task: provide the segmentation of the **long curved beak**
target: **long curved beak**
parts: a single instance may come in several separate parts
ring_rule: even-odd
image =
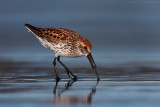
[[[93,69],[96,69],[96,65],[92,56],[90,52],[87,56],[88,59]]]
[[[87,56],[88,59],[92,67],[95,71],[97,76],[97,80],[99,81],[100,79],[98,75],[98,73],[96,69],[96,65],[92,56],[90,52]]]

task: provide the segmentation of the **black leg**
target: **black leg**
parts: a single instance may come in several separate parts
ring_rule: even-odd
[[[71,78],[70,73],[69,71],[65,70],[68,76]],[[60,56],[56,59],[62,64],[64,65],[62,66],[66,66],[60,61]],[[66,69],[66,68],[65,67],[65,69]]]
[[[69,72],[76,80],[77,76],[76,76],[63,64],[60,60],[60,56],[58,56],[57,60],[58,60],[60,64],[64,67],[68,75],[69,75]]]
[[[54,68],[56,75],[56,81],[59,81],[60,79],[57,72],[56,65],[56,56],[53,62]]]

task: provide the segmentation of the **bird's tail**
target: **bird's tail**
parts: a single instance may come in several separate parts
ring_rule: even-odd
[[[42,28],[35,27],[29,24],[25,24],[25,27],[34,34],[38,36],[41,36],[42,30]]]

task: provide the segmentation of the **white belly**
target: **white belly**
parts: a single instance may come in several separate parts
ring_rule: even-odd
[[[40,37],[36,36],[39,40],[43,46],[49,49],[53,52],[55,53],[55,57],[61,56],[68,57],[78,57],[83,55],[79,54],[78,55],[79,51],[77,54],[76,50],[75,52],[72,51],[71,53],[70,49],[71,47],[64,48],[65,46],[65,44],[63,43],[59,43],[57,44],[48,42],[46,39],[41,39]]]

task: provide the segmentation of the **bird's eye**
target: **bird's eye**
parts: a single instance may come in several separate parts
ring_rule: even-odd
[[[87,49],[86,45],[84,48],[85,49]]]

